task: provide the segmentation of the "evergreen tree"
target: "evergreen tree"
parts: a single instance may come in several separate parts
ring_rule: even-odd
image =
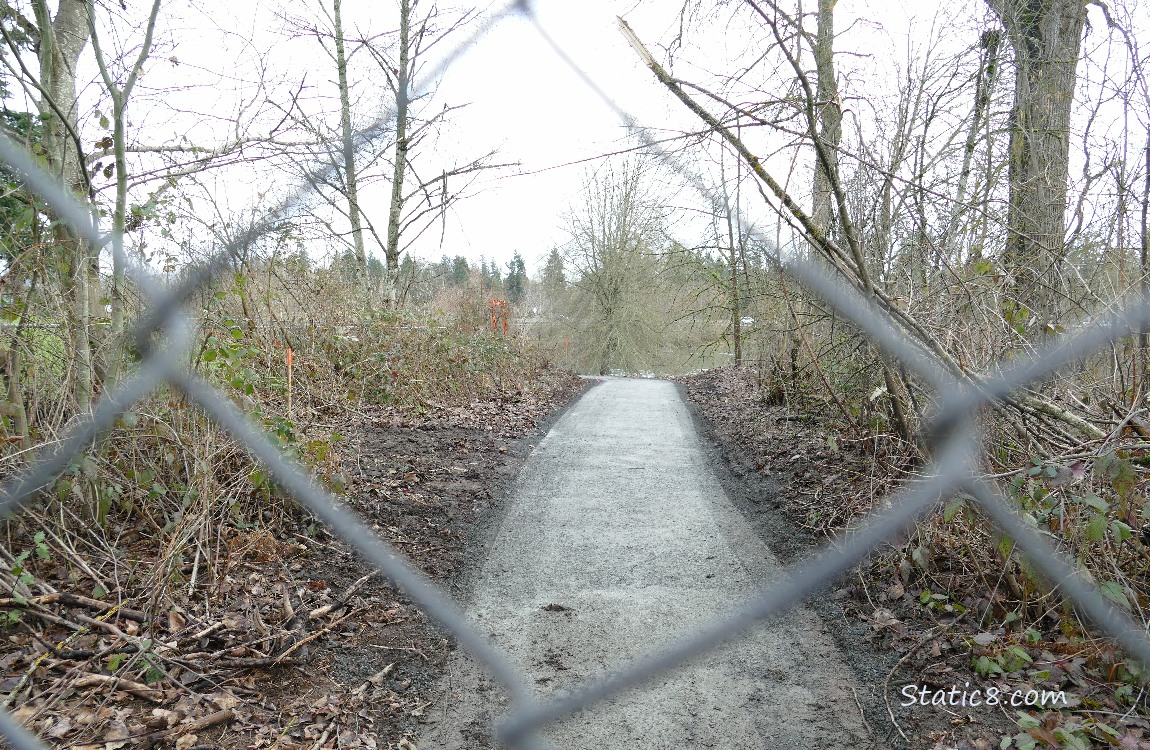
[[[527,276],[525,268],[525,264],[521,255],[518,251],[514,254],[513,258],[507,265],[508,272],[505,283],[505,288],[510,299],[514,303],[518,303],[522,298],[526,290]]]
[[[450,283],[454,286],[461,286],[467,283],[471,273],[471,269],[467,261],[463,256],[457,255],[451,262],[451,272]]]
[[[542,278],[542,282],[545,288],[549,291],[560,289],[566,286],[567,282],[563,257],[557,248],[552,250],[549,255],[543,270]]]

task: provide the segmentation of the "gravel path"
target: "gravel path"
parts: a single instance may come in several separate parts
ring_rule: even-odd
[[[557,422],[527,460],[509,503],[507,514],[469,588],[468,614],[544,696],[569,689],[584,679],[609,673],[720,616],[750,596],[773,576],[779,565],[727,498],[705,459],[689,413],[674,385],[663,381],[608,379],[590,390]],[[863,748],[873,745],[856,704],[854,678],[817,615],[802,608],[769,622],[722,649],[698,656],[688,665],[547,729],[542,735],[561,750],[589,748]],[[462,653],[456,655],[419,749],[489,747],[489,726],[507,707],[501,695]]]

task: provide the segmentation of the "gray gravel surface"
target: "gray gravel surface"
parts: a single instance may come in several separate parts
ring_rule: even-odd
[[[466,605],[469,617],[534,684],[541,699],[573,688],[583,680],[609,674],[729,612],[776,576],[779,564],[726,495],[706,459],[689,412],[673,383],[650,380],[608,379],[585,393],[550,430],[525,463],[486,557],[471,576]],[[857,707],[858,684],[819,616],[805,607],[769,621],[723,648],[702,654],[680,668],[544,730],[541,735],[558,748],[855,748],[875,746]],[[463,748],[490,747],[490,724],[508,709],[505,697],[463,653],[455,654],[419,748]]]

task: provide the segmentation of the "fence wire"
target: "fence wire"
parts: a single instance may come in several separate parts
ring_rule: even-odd
[[[935,459],[922,478],[893,496],[864,525],[812,557],[788,566],[774,583],[720,621],[605,678],[587,681],[581,689],[547,702],[537,702],[526,678],[470,624],[456,604],[405,560],[403,554],[377,536],[279,449],[223,394],[185,368],[197,323],[183,308],[188,297],[208,282],[238,251],[287,218],[337,167],[330,162],[317,164],[297,190],[174,288],[167,288],[99,231],[90,211],[36,165],[23,148],[0,133],[0,160],[83,239],[100,247],[109,245],[148,299],[147,312],[132,334],[144,358],[137,372],[100,398],[90,415],[74,424],[62,440],[42,449],[28,469],[0,486],[0,513],[11,513],[45,487],[142,399],[161,386],[177,388],[271,471],[279,485],[356,549],[446,630],[497,679],[513,700],[512,710],[495,728],[496,739],[516,750],[537,747],[536,730],[651,678],[729,640],[768,617],[786,611],[851,569],[889,537],[938,508],[940,499],[962,492],[971,497],[1001,531],[1014,539],[1051,585],[1060,589],[1103,630],[1141,662],[1150,666],[1150,639],[1146,627],[1112,604],[1016,512],[995,486],[979,477],[980,441],[973,418],[983,407],[1012,398],[1011,394],[1091,352],[1150,323],[1150,305],[1143,299],[1072,337],[1063,336],[1029,359],[1000,369],[998,376],[976,379],[950,371],[940,359],[902,334],[888,314],[816,263],[775,259],[781,269],[852,321],[887,355],[899,361],[945,396],[926,431]],[[726,197],[708,188],[702,178],[666,149],[599,87],[543,28],[527,0],[515,0],[494,14],[414,88],[412,98],[428,90],[471,45],[481,43],[494,26],[515,15],[528,19],[542,39],[575,74],[615,112],[631,134],[717,208],[728,210]],[[0,733],[18,750],[44,750],[44,745],[0,710]],[[352,148],[358,148],[387,132],[396,115],[392,108],[353,136]],[[769,248],[775,244],[739,217],[742,230]]]

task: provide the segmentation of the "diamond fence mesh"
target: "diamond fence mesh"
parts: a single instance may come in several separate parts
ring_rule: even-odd
[[[149,393],[165,385],[174,387],[238,440],[270,470],[281,487],[388,577],[491,673],[511,697],[513,708],[495,727],[496,738],[511,749],[538,747],[535,731],[677,666],[802,601],[857,565],[885,540],[938,508],[944,497],[965,492],[1004,534],[1010,536],[1048,580],[1141,663],[1150,664],[1150,642],[1145,625],[1115,607],[1031,526],[1025,522],[993,484],[979,477],[978,464],[983,447],[973,418],[982,409],[1150,322],[1150,306],[1142,300],[1073,336],[1064,336],[1024,362],[1001,365],[997,375],[979,380],[955,377],[931,353],[904,335],[888,314],[814,262],[776,260],[783,270],[851,321],[888,356],[899,361],[944,397],[926,432],[933,460],[922,478],[891,497],[861,526],[816,555],[789,566],[781,577],[724,619],[605,678],[587,681],[584,687],[547,702],[536,701],[527,676],[520,674],[470,623],[460,608],[325,490],[319,487],[223,394],[185,368],[197,321],[183,309],[185,301],[227,263],[233,253],[282,220],[335,167],[319,164],[303,186],[177,286],[164,287],[146,269],[125,256],[119,257],[149,301],[147,312],[134,330],[136,346],[145,356],[137,371],[99,399],[91,414],[53,445],[44,447],[26,471],[0,485],[0,512],[11,513],[41,490]],[[417,92],[436,80],[470,45],[480,43],[494,25],[515,14],[527,19],[556,54],[617,114],[633,136],[717,207],[725,207],[725,196],[715,194],[675,155],[664,150],[633,117],[612,101],[545,31],[525,0],[506,5],[424,79]],[[103,247],[109,240],[92,221],[90,212],[36,165],[22,147],[0,135],[0,160],[84,239]],[[43,744],[0,710],[0,732],[17,750],[43,750]],[[395,112],[385,112],[372,126],[355,134],[356,147],[384,133]],[[750,225],[741,228],[767,247],[773,244]]]

